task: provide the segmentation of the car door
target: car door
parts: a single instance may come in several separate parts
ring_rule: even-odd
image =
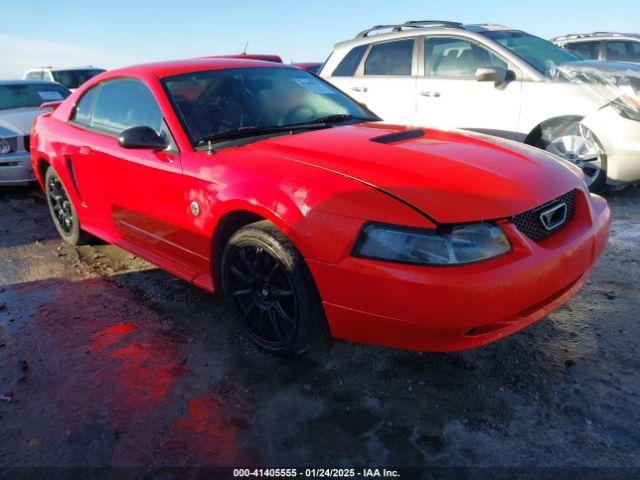
[[[518,129],[522,88],[521,76],[512,65],[490,50],[470,39],[453,36],[426,36],[420,41],[420,75],[417,79],[416,91],[417,114],[420,124],[442,128],[461,128],[515,139],[519,138]],[[494,67],[506,69],[508,74],[505,82],[477,81],[476,76],[478,68]]]
[[[180,156],[172,136],[164,121],[162,112],[153,94],[145,84],[135,79],[125,78],[106,81],[100,85],[91,118],[90,129],[98,134],[89,147],[92,161],[96,162],[101,174],[100,178],[94,178],[94,184],[99,184],[104,193],[106,213],[109,229],[123,240],[146,250],[148,258],[184,278],[193,278],[199,256],[187,248],[189,234],[185,224],[186,202],[185,183],[182,173]],[[167,139],[168,148],[161,151],[146,149],[127,149],[120,146],[116,137],[123,131],[134,126],[148,126]]]
[[[355,75],[350,82],[349,94],[387,122],[403,124],[410,124],[415,122],[416,107],[414,97],[416,79],[413,73],[416,71],[415,46],[414,38],[402,39],[375,43],[370,46],[363,61],[359,65]]]

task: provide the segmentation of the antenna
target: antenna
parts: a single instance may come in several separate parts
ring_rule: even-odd
[[[243,55],[246,55],[247,53],[247,51],[249,43],[248,40],[245,45],[244,52],[243,50]]]

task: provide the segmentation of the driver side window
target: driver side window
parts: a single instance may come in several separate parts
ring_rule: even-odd
[[[100,86],[91,119],[91,127],[106,133],[117,134],[131,127],[140,126],[147,126],[152,128],[160,135],[162,131],[162,113],[155,99],[149,89],[140,81],[129,79],[117,79],[106,82]]]
[[[431,77],[464,78],[474,78],[476,70],[481,67],[501,67],[507,69],[509,64],[485,48],[475,43],[461,38],[451,37],[425,37],[424,52],[425,76]]]

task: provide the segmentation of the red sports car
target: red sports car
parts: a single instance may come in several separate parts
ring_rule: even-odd
[[[40,115],[33,126],[31,155],[40,183],[45,188],[54,222],[63,239],[74,245],[88,240],[87,232],[119,246],[208,291],[224,291],[248,337],[265,350],[283,355],[302,353],[330,333],[337,338],[404,348],[441,351],[471,348],[491,342],[527,326],[564,303],[587,281],[594,261],[607,243],[610,215],[605,199],[589,193],[575,168],[543,151],[470,133],[457,133],[380,124],[372,113],[324,81],[298,68],[251,60],[220,58],[159,63],[110,71],[93,78],[50,112]]]

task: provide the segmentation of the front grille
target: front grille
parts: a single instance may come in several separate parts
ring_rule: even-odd
[[[534,241],[539,241],[554,233],[569,223],[573,217],[575,210],[575,191],[571,191],[563,195],[538,207],[517,215],[509,219],[519,230]],[[567,204],[565,221],[551,229],[546,228],[540,217],[541,214],[551,208],[562,203]]]
[[[28,153],[30,150],[30,135],[27,135],[23,137],[24,144],[24,148]]]

